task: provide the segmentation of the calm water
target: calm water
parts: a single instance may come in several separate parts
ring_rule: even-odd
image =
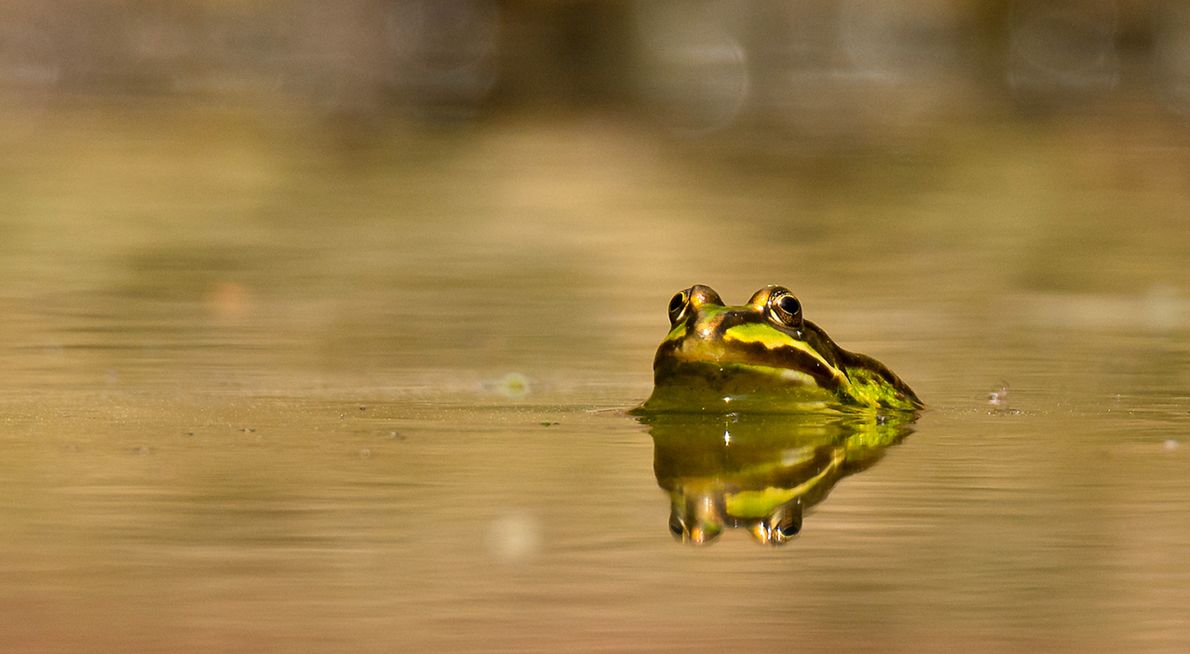
[[[120,119],[81,115],[9,117],[0,169],[0,329],[4,335],[0,400],[0,650],[18,652],[129,651],[496,651],[741,649],[1056,651],[1182,650],[1190,631],[1190,289],[1186,279],[1189,131],[1146,124],[950,126],[940,138],[823,160],[794,157],[747,164],[610,122],[575,119],[454,128],[431,134],[390,125],[362,135],[230,115],[143,115]],[[930,406],[907,437],[864,470],[839,479],[791,543],[773,549],[733,529],[705,548],[674,541],[667,527],[671,503],[655,472],[655,432],[623,412],[649,395],[651,353],[665,331],[669,295],[694,282],[710,283],[734,303],[768,282],[796,289],[808,315],[844,346],[877,356],[909,381]],[[988,393],[1007,386],[1006,402],[989,404]]]

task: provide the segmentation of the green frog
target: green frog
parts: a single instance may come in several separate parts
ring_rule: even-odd
[[[821,328],[804,318],[802,304],[789,289],[774,285],[760,289],[742,306],[727,306],[714,290],[704,285],[695,285],[674,295],[669,304],[670,331],[658,348],[654,362],[654,392],[640,408],[640,413],[723,412],[793,413],[829,409],[867,408],[915,411],[924,405],[911,388],[887,367],[871,357],[841,349]]]

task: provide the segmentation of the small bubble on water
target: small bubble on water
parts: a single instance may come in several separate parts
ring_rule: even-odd
[[[371,457],[371,450],[368,448],[363,448],[359,450],[358,454],[361,459],[367,459]]]
[[[1175,439],[1168,439],[1163,442],[1163,449],[1168,452],[1176,451],[1180,446],[1180,442]]]

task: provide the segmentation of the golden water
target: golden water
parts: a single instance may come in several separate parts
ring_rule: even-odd
[[[986,124],[946,128],[918,142],[824,157],[740,161],[604,119],[541,119],[429,130],[380,122],[361,132],[235,113],[146,110],[133,116],[90,110],[8,115],[0,179],[0,650],[16,652],[501,651],[725,649],[1038,650],[1176,650],[1190,639],[1190,289],[1187,279],[1190,138],[1179,126]],[[665,331],[668,296],[693,282],[709,283],[733,303],[771,282],[799,292],[807,314],[844,346],[876,356],[909,381],[930,406],[911,436],[870,469],[846,478],[808,515],[801,535],[783,548],[759,547],[738,531],[703,549],[674,542],[666,530],[669,502],[653,475],[653,444],[646,427],[623,413],[649,394],[651,352]],[[1007,402],[990,405],[987,394],[1007,385]]]

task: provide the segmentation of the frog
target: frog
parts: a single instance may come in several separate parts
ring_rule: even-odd
[[[822,328],[805,318],[802,302],[785,286],[769,285],[755,292],[744,305],[727,305],[712,287],[697,284],[673,294],[668,307],[670,330],[657,349],[653,364],[654,388],[649,398],[637,409],[638,414],[681,412],[736,412],[785,413],[862,410],[915,412],[925,407],[918,395],[889,368],[870,356],[846,350],[835,343]]]

